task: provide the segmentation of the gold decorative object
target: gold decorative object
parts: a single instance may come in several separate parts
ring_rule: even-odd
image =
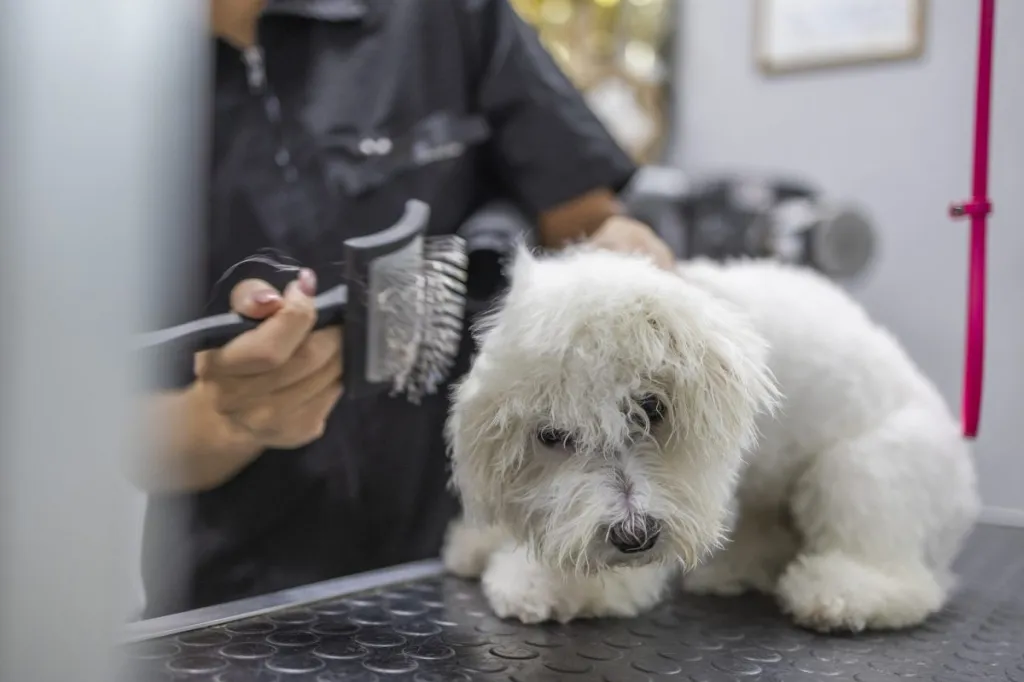
[[[667,96],[671,67],[666,61],[665,47],[674,22],[673,6],[677,0],[511,0],[512,4],[524,19],[536,28],[544,45],[566,73],[585,94],[593,110],[627,151],[641,164],[660,160],[667,140],[668,125]]]

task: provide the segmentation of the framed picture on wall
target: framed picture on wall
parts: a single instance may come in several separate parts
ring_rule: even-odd
[[[762,71],[770,74],[916,58],[922,54],[924,47],[926,0],[755,0],[754,43],[757,62]]]

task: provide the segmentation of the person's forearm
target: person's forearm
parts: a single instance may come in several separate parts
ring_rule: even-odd
[[[188,389],[151,396],[146,408],[150,439],[148,455],[130,464],[130,476],[135,484],[143,490],[152,493],[194,492],[214,488],[229,480],[263,451],[248,435],[232,425],[213,409],[200,386],[194,385]]]
[[[652,260],[656,266],[673,272],[677,266],[676,256],[671,249],[650,226],[629,217],[613,193],[608,190],[595,190],[540,215],[539,228],[541,245],[550,248],[560,248],[584,241],[595,247],[616,252],[642,255]]]
[[[623,213],[623,207],[613,192],[608,189],[598,189],[590,192],[542,213],[539,217],[539,233],[541,245],[550,248],[557,248],[587,239],[595,233],[608,219]]]

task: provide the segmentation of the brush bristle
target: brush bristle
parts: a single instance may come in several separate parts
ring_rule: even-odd
[[[410,401],[418,403],[424,395],[436,393],[448,378],[457,357],[462,337],[467,288],[468,262],[464,240],[457,236],[428,237],[424,242],[422,270],[414,286],[419,290],[406,299],[417,308],[408,319],[415,324],[414,342],[406,349],[410,352],[403,358],[405,366],[394,375],[394,392],[405,394]]]

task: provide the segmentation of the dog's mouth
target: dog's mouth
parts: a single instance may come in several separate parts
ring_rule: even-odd
[[[648,551],[625,554],[616,550],[604,554],[596,565],[598,570],[609,569],[613,570],[623,568],[635,568],[672,561],[672,557],[656,549]]]

